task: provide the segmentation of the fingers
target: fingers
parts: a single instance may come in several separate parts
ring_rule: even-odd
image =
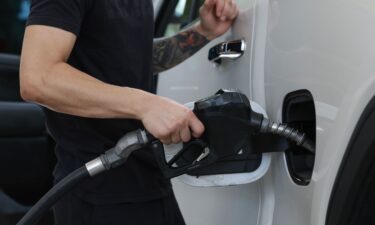
[[[164,144],[179,143],[182,141],[187,143],[191,138],[191,136],[198,137],[203,133],[204,129],[203,125],[198,119],[192,111],[186,107],[166,98],[159,97],[155,97],[149,103],[151,107],[143,115],[141,119],[144,126],[148,132],[158,139]]]
[[[171,137],[172,143],[176,144],[180,142],[181,142],[180,131],[178,130],[174,132]]]
[[[221,20],[224,21],[228,18],[229,18],[230,14],[230,13],[232,10],[232,8],[230,2],[232,1],[228,0],[230,1],[223,1],[225,2],[223,10],[220,17]]]
[[[234,0],[227,0],[224,7],[222,14],[220,18],[222,21],[226,21],[224,20],[228,19],[232,20],[236,18],[238,13],[237,14],[238,9],[236,3],[235,4]]]
[[[180,130],[180,136],[182,141],[184,142],[188,142],[191,138],[191,133],[189,127],[190,126],[186,126]]]
[[[216,7],[215,14],[220,20],[224,21],[228,19],[232,20],[236,18],[238,14],[238,9],[237,5],[234,0],[206,0],[204,6],[203,4],[202,10],[209,12],[215,5]]]
[[[204,126],[200,120],[194,115],[191,120],[190,119],[189,126],[190,126],[192,135],[196,138],[200,137],[203,134],[204,130]]]
[[[226,4],[226,0],[216,0],[216,16],[221,19],[223,20],[223,18],[225,18],[223,14],[223,10],[224,10]]]
[[[187,142],[191,139],[191,135],[197,138],[201,136],[204,130],[204,126],[203,125],[198,119],[193,112],[189,111],[188,115],[186,117],[186,122],[184,123],[180,123],[180,125],[176,128],[172,134],[170,139],[172,143],[176,144],[182,142],[180,141]]]
[[[184,124],[177,127],[168,135],[166,135],[160,139],[163,144],[172,144],[172,143],[176,144],[181,142],[188,142],[191,138],[192,135],[196,138],[200,137],[203,134],[204,130],[204,126],[195,115],[195,114],[191,112],[192,113],[188,116],[187,123]]]
[[[238,8],[236,4],[235,6],[234,0],[231,0],[232,4],[231,2],[232,5],[230,13],[229,11],[229,16],[228,18],[232,20],[236,18],[237,17],[239,13],[239,9]]]

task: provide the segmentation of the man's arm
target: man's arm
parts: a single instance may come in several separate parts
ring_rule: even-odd
[[[175,66],[191,56],[208,43],[210,41],[204,36],[198,32],[196,27],[194,27],[183,31],[172,37],[155,39],[153,49],[153,61],[152,59],[153,67],[153,72],[156,74],[162,72]]]
[[[56,111],[79,116],[88,117],[104,118],[113,117],[123,117],[136,118],[138,109],[135,101],[139,101],[142,96],[146,97],[148,95],[137,90],[110,85],[100,81],[80,71],[66,63],[73,47],[76,39],[75,35],[57,28],[37,25],[33,25],[26,28],[21,58],[20,75],[21,96],[26,100],[36,102]],[[118,97],[124,95],[133,97],[126,98],[125,102]],[[124,107],[127,105],[131,107]]]
[[[141,120],[147,130],[157,138],[165,143],[189,141],[191,132],[196,138],[205,130],[202,124],[189,109],[171,100],[164,98],[136,89],[107,84],[73,67],[66,63],[76,41],[75,35],[64,30],[47,26],[33,25],[26,28],[21,59],[20,78],[21,94],[24,100],[38,103],[55,111],[78,116],[98,118],[129,118]]]
[[[200,21],[192,27],[179,33],[174,36],[166,38],[155,39],[153,50],[153,70],[154,74],[160,73],[177,65],[191,56],[203,47],[211,40],[225,33],[230,27],[238,14],[238,10],[237,6],[233,0],[206,0],[200,9]]]

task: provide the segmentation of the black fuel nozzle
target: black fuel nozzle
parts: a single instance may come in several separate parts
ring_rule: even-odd
[[[279,124],[271,121],[262,114],[252,110],[250,102],[246,95],[245,95],[239,91],[221,89],[214,95],[196,102],[195,105],[194,112],[206,127],[205,137],[210,144],[220,153],[225,154],[232,154],[234,153],[227,149],[236,149],[240,144],[245,145],[250,139],[250,135],[271,133],[285,138],[313,153],[315,152],[315,147],[312,141],[307,137],[305,133],[299,131],[285,124]]]
[[[286,139],[295,143],[295,144],[303,147],[311,152],[314,152],[314,146],[304,133],[285,125],[272,122],[266,118],[263,114],[255,112],[252,108],[249,100],[246,95],[236,90],[228,90],[222,89],[213,95],[195,102],[193,111],[195,114],[205,126],[205,133],[198,139],[194,139],[184,145],[182,149],[168,161],[165,156],[163,144],[159,141],[154,139],[150,145],[153,151],[157,161],[165,177],[170,178],[187,173],[191,175],[202,175],[209,174],[208,170],[219,171],[214,164],[220,165],[221,163],[229,161],[236,162],[251,159],[264,152],[281,151],[285,151],[289,145]],[[241,165],[250,169],[257,166],[250,163]],[[239,163],[238,165],[232,165],[233,168],[242,167]],[[236,170],[226,170],[225,173]]]

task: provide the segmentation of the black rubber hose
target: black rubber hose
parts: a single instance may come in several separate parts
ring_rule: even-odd
[[[72,190],[76,185],[86,178],[90,177],[90,176],[85,166],[84,166],[74,171],[64,178],[59,182],[39,200],[25,215],[16,225],[34,225],[40,218],[42,216],[64,195],[68,192]]]

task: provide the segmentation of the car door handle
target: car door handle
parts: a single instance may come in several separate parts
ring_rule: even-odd
[[[246,49],[246,44],[245,40],[235,40],[231,41],[228,41],[220,43],[216,45],[209,50],[208,58],[210,62],[214,62],[220,64],[221,64],[222,59],[236,59],[241,57]]]

